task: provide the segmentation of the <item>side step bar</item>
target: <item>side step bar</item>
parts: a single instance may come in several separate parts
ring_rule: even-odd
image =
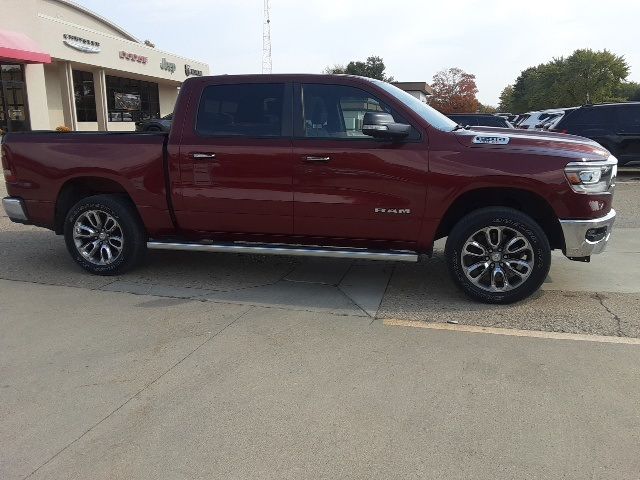
[[[375,250],[329,247],[271,244],[245,243],[188,243],[149,241],[146,246],[152,250],[168,250],[187,251],[238,253],[316,257],[346,258],[357,259],[414,262],[418,261],[418,254],[410,251],[379,251]]]

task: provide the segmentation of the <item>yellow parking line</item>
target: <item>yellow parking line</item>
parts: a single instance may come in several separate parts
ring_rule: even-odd
[[[442,323],[403,320],[393,319],[384,319],[383,324],[387,326],[394,326],[453,331],[472,333],[480,333],[497,335],[538,338],[560,340],[584,341],[589,342],[640,345],[640,338],[621,337],[553,332],[502,328]]]

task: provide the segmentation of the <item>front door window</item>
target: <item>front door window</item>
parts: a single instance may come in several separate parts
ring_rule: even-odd
[[[25,131],[30,129],[26,97],[26,90],[24,80],[24,71],[22,65],[14,65],[2,64],[0,67],[0,129],[7,132],[16,131]]]

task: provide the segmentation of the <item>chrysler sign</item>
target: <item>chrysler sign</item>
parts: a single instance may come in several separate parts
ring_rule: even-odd
[[[63,34],[63,43],[69,47],[84,53],[99,53],[101,50],[100,43],[96,41],[89,40],[84,38],[67,34]]]

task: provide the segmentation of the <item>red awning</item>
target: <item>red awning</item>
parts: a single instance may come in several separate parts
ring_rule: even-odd
[[[0,62],[28,63],[51,63],[51,58],[49,54],[42,52],[37,43],[26,35],[21,33],[0,29]]]

